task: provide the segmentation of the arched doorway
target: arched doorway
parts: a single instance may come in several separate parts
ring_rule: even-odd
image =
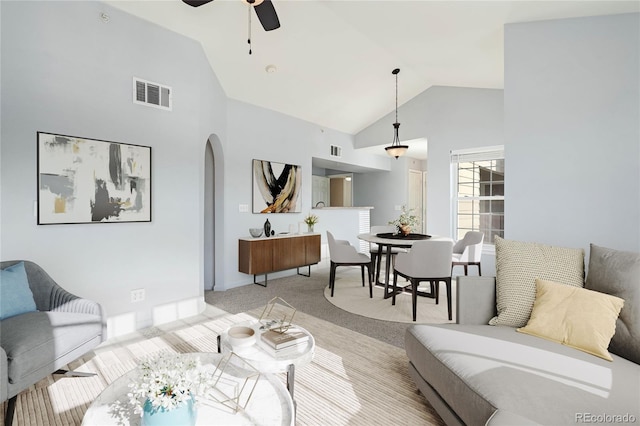
[[[223,193],[224,181],[222,147],[219,138],[215,135],[211,135],[205,144],[204,163],[204,192],[203,257],[203,283],[205,291],[214,289],[217,282],[221,282],[224,275],[224,251],[222,247],[223,243]]]

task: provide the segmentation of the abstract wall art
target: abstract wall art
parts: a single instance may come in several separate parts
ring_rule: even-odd
[[[253,172],[253,213],[297,213],[301,212],[300,198],[301,186],[301,167],[298,165],[287,164],[254,159],[252,168]]]
[[[42,132],[37,133],[38,225],[53,224],[106,223],[113,222],[151,222],[151,147],[104,141]]]

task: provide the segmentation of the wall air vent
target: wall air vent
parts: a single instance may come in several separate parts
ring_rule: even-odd
[[[340,146],[330,145],[330,156],[333,157],[340,158],[341,156],[342,149]]]
[[[134,77],[133,80],[133,102],[135,103],[171,111],[172,109],[172,88],[167,86]]]

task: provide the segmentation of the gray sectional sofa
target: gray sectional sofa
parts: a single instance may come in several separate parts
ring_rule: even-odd
[[[5,421],[6,425],[11,423],[17,395],[25,389],[85,354],[106,339],[106,318],[101,307],[98,303],[73,295],[62,288],[39,266],[32,262],[24,261],[24,267],[37,310],[13,316],[0,320],[0,401],[9,400]],[[9,268],[21,261],[0,261],[0,269]]]
[[[640,364],[617,355],[610,344],[612,362],[558,343],[518,332],[513,327],[488,325],[489,320],[496,315],[496,282],[494,277],[458,277],[457,324],[413,325],[406,330],[405,347],[409,360],[409,372],[420,390],[448,425],[525,425],[529,424],[552,425],[590,423],[605,424],[640,423]],[[631,322],[638,325],[639,301],[628,300],[640,294],[640,260],[635,259],[631,278],[633,282],[632,295],[626,294],[624,318],[627,324],[618,324],[617,328],[634,346],[639,343]],[[609,274],[606,279],[616,279]]]

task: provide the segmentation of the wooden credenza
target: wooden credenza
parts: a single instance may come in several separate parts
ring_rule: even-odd
[[[319,263],[321,256],[321,234],[291,234],[289,235],[279,235],[271,237],[249,238],[239,238],[239,271],[245,273],[254,275],[254,283],[267,286],[267,274],[273,272],[296,268],[299,275],[310,276],[310,265]],[[300,274],[299,267],[309,266],[309,274]],[[265,274],[264,283],[256,282],[256,275]]]

